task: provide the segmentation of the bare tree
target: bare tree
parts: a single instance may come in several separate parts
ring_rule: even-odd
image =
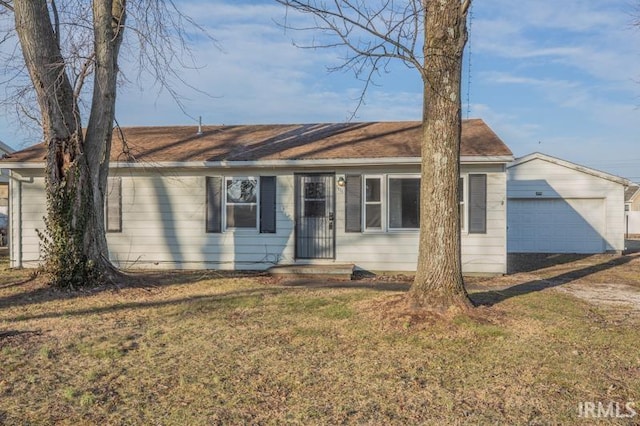
[[[285,26],[289,28],[321,31],[324,37],[317,43],[306,47],[313,48],[346,48],[345,62],[337,68],[349,68],[365,81],[365,90],[376,74],[394,60],[399,60],[419,72],[423,82],[423,129],[421,175],[419,256],[415,280],[407,296],[412,307],[433,310],[466,309],[472,306],[463,284],[461,268],[461,241],[458,194],[459,166],[461,127],[461,87],[462,55],[467,38],[466,19],[471,0],[329,0],[275,0],[291,9],[314,17],[314,24],[303,27]]]
[[[47,149],[46,170],[47,215],[45,219],[46,230],[41,236],[44,241],[47,268],[55,285],[70,287],[90,285],[118,277],[119,273],[109,261],[104,225],[104,205],[119,72],[118,60],[126,29],[136,36],[141,68],[152,72],[161,86],[166,87],[175,64],[177,49],[174,44],[184,41],[182,25],[189,19],[180,13],[172,1],[136,0],[24,0],[0,1],[3,15],[13,14],[14,26],[7,30],[2,41],[6,42],[16,35],[23,62],[12,67],[15,75],[4,82],[19,80],[20,71],[26,68],[32,85],[27,89],[17,83],[13,101],[20,101],[34,91],[39,113],[31,114],[40,124]],[[86,115],[87,123],[84,129],[82,121]],[[26,113],[29,107],[20,107]]]

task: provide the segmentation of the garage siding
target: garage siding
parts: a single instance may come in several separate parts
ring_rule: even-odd
[[[508,167],[507,195],[508,199],[508,252],[586,252],[593,253],[609,251],[620,251],[624,249],[624,185],[590,173],[580,166],[568,167],[539,157]],[[524,239],[533,239],[529,243]]]

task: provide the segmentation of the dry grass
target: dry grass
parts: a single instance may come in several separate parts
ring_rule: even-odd
[[[469,314],[446,319],[428,317],[419,319],[396,312],[394,301],[402,293],[391,285],[304,287],[284,286],[267,278],[201,274],[156,275],[153,286],[69,293],[53,291],[36,279],[29,280],[29,271],[9,271],[4,262],[0,266],[0,424],[331,424],[586,424],[577,414],[580,401],[640,402],[639,320],[634,316],[621,317],[567,295],[548,290],[511,297]]]

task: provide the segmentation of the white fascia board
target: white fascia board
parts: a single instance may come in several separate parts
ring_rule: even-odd
[[[460,156],[460,163],[469,164],[476,164],[497,163],[509,163],[514,160],[514,156]]]
[[[45,169],[45,164],[40,162],[36,163],[30,163],[10,162],[0,162],[0,170],[26,169]]]
[[[1,141],[0,142],[0,157],[2,156],[1,154],[5,153],[10,154],[14,152],[14,150],[10,147]]]
[[[298,160],[281,160],[237,161],[211,161],[189,162],[142,162],[138,163],[122,162],[111,162],[109,167],[116,168],[141,168],[150,167],[173,168],[249,168],[298,167],[322,167],[333,166],[331,167],[346,165],[350,166],[365,165],[384,165],[388,164],[397,165],[413,165],[420,164],[420,158],[416,157],[400,157],[396,158],[351,159],[320,159]]]
[[[524,163],[537,159],[542,160],[587,174],[617,183],[627,187],[633,183],[630,180],[604,172],[564,160],[545,154],[535,152],[519,158],[507,165],[507,169],[512,168]]]
[[[110,168],[250,168],[297,167],[319,167],[393,165],[420,165],[421,157],[394,157],[392,158],[335,159],[282,160],[236,161],[210,161],[164,162],[110,162]],[[513,161],[513,156],[462,156],[460,162],[466,164],[506,163]],[[11,169],[45,169],[45,163],[29,163],[8,162],[0,164],[2,168]]]

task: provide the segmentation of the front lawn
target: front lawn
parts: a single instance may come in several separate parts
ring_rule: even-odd
[[[0,264],[0,424],[165,424],[170,425],[249,424],[549,424],[585,424],[578,411],[584,402],[619,404],[622,415],[628,402],[640,412],[640,320],[628,311],[605,310],[551,290],[523,294],[448,320],[403,316],[394,311],[392,301],[403,292],[390,284],[322,287],[286,286],[265,277],[202,273],[155,275],[152,286],[67,293],[51,290],[27,271],[9,271],[6,262]],[[617,421],[634,423],[639,417]]]

